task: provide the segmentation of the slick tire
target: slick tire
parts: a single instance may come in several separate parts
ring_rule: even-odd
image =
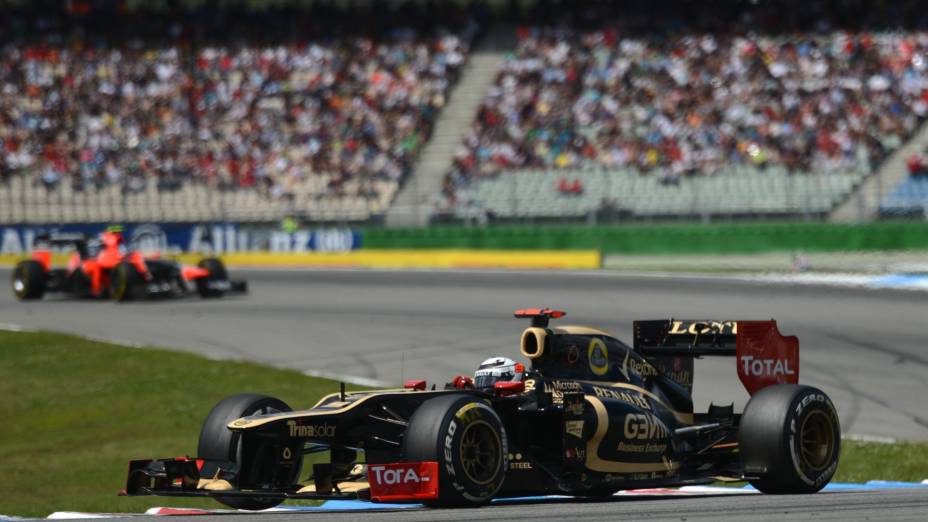
[[[224,292],[220,290],[211,289],[209,286],[209,281],[224,280],[228,278],[226,269],[222,261],[216,258],[205,258],[200,261],[197,266],[201,268],[205,268],[209,272],[209,276],[205,278],[201,278],[196,280],[197,291],[201,298],[210,298],[223,296]]]
[[[508,464],[508,445],[504,427],[496,412],[486,403],[468,394],[442,396],[426,401],[412,415],[403,443],[404,458],[409,462],[426,461],[437,461],[439,465],[439,499],[426,503],[431,506],[454,507],[472,507],[488,503],[503,485]]]
[[[14,294],[19,300],[30,300],[41,299],[45,293],[47,282],[47,277],[43,265],[37,261],[33,260],[26,260],[17,264],[12,274],[11,283]]]
[[[198,445],[198,458],[234,462],[242,471],[243,465],[241,435],[228,429],[229,423],[242,417],[262,413],[286,412],[293,411],[287,404],[280,400],[269,396],[247,393],[227,397],[215,405],[208,415],[201,430]],[[215,499],[230,508],[249,510],[261,510],[273,507],[281,503],[285,499],[275,498],[221,497]],[[246,467],[250,469],[253,476],[270,476],[274,471],[275,460],[257,451]],[[292,485],[298,482],[302,465],[302,444],[292,452],[296,459],[291,478]]]
[[[816,493],[830,481],[838,465],[841,435],[837,412],[828,396],[820,390],[813,387],[798,385],[774,385],[758,391],[746,405],[739,431],[739,448],[746,475],[758,477],[749,481],[760,492],[774,494]]]
[[[113,300],[117,302],[124,302],[141,299],[144,294],[144,282],[142,276],[136,267],[130,263],[123,262],[119,264],[111,271],[109,292]]]

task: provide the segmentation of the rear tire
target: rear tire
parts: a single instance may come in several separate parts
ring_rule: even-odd
[[[773,385],[758,391],[746,405],[739,432],[739,448],[746,475],[760,477],[749,481],[755,488],[764,493],[785,494],[814,493],[823,488],[832,478],[837,468],[840,451],[840,428],[837,413],[831,401],[825,393],[813,387],[797,385]]]
[[[138,271],[136,267],[130,263],[123,262],[118,264],[110,273],[110,296],[117,302],[123,302],[140,299],[143,295],[144,290],[143,286],[144,284],[142,276]]]
[[[280,400],[269,396],[247,393],[230,396],[217,403],[209,413],[202,427],[198,444],[198,458],[234,462],[242,469],[241,435],[228,429],[228,424],[239,418],[260,413],[285,412],[293,411],[287,404]],[[285,500],[278,498],[215,497],[218,502],[235,509],[252,510],[262,510],[276,506]],[[296,483],[300,477],[301,459],[296,467],[291,483]],[[252,470],[261,465],[261,462],[251,463]]]
[[[13,272],[11,282],[14,295],[20,300],[28,300],[41,299],[45,293],[47,282],[47,275],[43,266],[40,262],[33,260],[25,260],[17,264]]]
[[[415,411],[410,420],[403,443],[405,459],[410,462],[437,461],[439,465],[439,499],[425,504],[446,507],[469,507],[482,505],[490,501],[503,484],[508,463],[508,446],[504,427],[496,412],[484,402],[464,394],[456,394],[437,397],[427,401]]]
[[[227,272],[222,261],[216,258],[205,258],[198,263],[198,267],[207,269],[209,275],[205,278],[201,278],[196,280],[197,291],[202,298],[220,297],[224,295],[224,291],[212,289],[208,286],[210,281],[223,280],[228,280]]]

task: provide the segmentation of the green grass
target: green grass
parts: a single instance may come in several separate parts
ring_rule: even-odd
[[[892,444],[843,440],[839,465],[834,481],[843,482],[865,482],[869,480],[881,480],[919,482],[928,478],[928,443],[920,442],[902,442]]]
[[[134,349],[53,333],[17,333],[0,331],[0,471],[0,514],[19,516],[44,516],[54,511],[139,512],[156,505],[222,507],[212,500],[150,497],[121,498],[115,495],[123,487],[128,460],[139,458],[160,458],[194,454],[201,423],[211,407],[226,395],[249,391],[277,396],[295,408],[309,407],[323,394],[337,391],[337,383],[250,363],[212,361],[197,356],[157,349]],[[836,481],[861,482],[872,479],[917,481],[928,478],[928,443],[885,444],[845,441]]]
[[[225,396],[246,391],[269,394],[280,398],[295,408],[308,408],[321,396],[338,390],[337,382],[307,377],[297,372],[281,370],[250,363],[212,361],[197,356],[164,350],[128,348],[59,334],[0,332],[0,476],[0,514],[20,516],[44,516],[54,511],[139,512],[157,505],[222,507],[212,500],[147,497],[124,498],[115,495],[123,488],[129,459],[170,457],[195,454],[200,426],[211,407]]]
[[[868,442],[844,439],[842,443],[839,465],[832,482],[863,483],[872,480],[911,482],[920,482],[928,478],[928,442],[902,442],[894,443]],[[743,487],[747,482],[735,482],[720,482],[715,485],[733,487]]]

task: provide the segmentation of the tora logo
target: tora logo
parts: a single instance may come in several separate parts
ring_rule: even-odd
[[[790,367],[788,360],[757,359],[752,356],[745,355],[740,358],[743,371],[746,375],[761,376],[770,376],[772,377],[784,375],[795,375],[795,370]]]
[[[429,482],[430,478],[424,475],[420,477],[413,468],[401,469],[389,469],[384,466],[373,466],[369,468],[371,473],[373,473],[377,484],[381,484],[390,485]]]

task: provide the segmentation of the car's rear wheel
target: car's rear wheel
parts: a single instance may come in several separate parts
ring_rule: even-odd
[[[124,262],[117,265],[110,273],[110,296],[117,302],[122,302],[140,299],[144,294],[144,281],[142,275],[134,265],[130,263]]]
[[[739,448],[746,475],[757,477],[750,480],[751,484],[761,492],[777,494],[812,493],[820,490],[830,481],[836,470],[840,451],[840,427],[837,413],[831,401],[825,393],[813,387],[798,385],[776,385],[762,389],[753,396],[745,407],[739,431]]]
[[[223,281],[228,279],[227,272],[222,261],[216,258],[205,258],[198,263],[198,267],[205,268],[209,274],[206,278],[200,278],[196,280],[197,291],[202,298],[220,297],[225,293],[221,290],[211,288],[209,283],[213,281]]]
[[[410,420],[403,443],[405,459],[411,462],[435,461],[439,462],[439,498],[430,504],[446,507],[458,507],[475,506],[489,502],[503,484],[508,463],[507,441],[504,427],[496,412],[487,404],[471,396],[454,394],[435,398],[427,401],[415,411]]]
[[[245,393],[228,397],[217,403],[208,415],[201,430],[198,446],[198,457],[213,460],[232,462],[238,465],[240,471],[248,467],[251,475],[258,476],[269,476],[273,474],[274,460],[259,452],[252,453],[253,461],[245,463],[243,458],[241,434],[228,429],[229,423],[242,417],[265,413],[288,412],[292,410],[287,404],[278,399],[264,395]],[[284,499],[276,498],[226,497],[215,497],[219,502],[235,509],[260,510],[271,508],[281,503]],[[298,482],[302,463],[302,452],[292,451],[296,459],[291,475],[291,484]]]
[[[33,260],[25,260],[17,264],[13,272],[11,282],[14,295],[20,300],[29,300],[42,298],[46,290],[47,276],[43,265],[37,261]]]

